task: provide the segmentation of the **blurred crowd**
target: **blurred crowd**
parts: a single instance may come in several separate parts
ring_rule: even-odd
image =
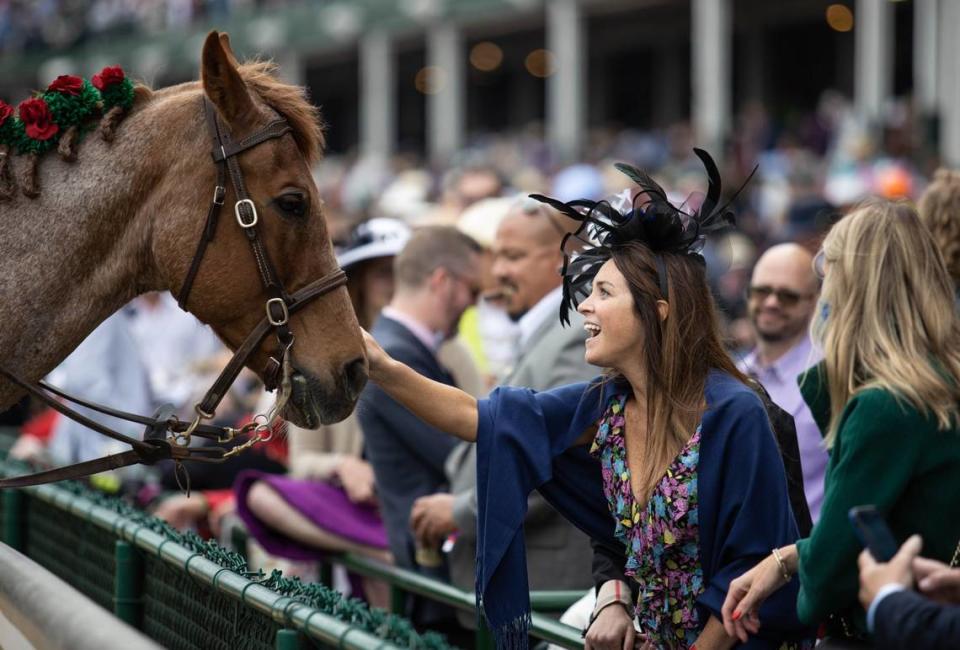
[[[289,0],[0,0],[0,53],[60,49],[82,44],[88,40],[183,29],[198,21],[217,21],[226,19],[234,12],[252,8],[267,8],[281,4],[289,4]]]
[[[323,161],[315,174],[358,321],[393,355],[435,379],[482,397],[499,384],[522,385],[544,390],[597,375],[583,360],[583,323],[563,330],[555,318],[560,302],[560,241],[573,227],[560,214],[528,198],[536,192],[564,201],[611,197],[631,184],[612,164],[622,160],[649,171],[666,189],[671,202],[696,211],[707,188],[689,125],[680,123],[661,131],[591,133],[585,160],[568,166],[551,164],[548,148],[536,130],[477,139],[444,169],[434,169],[405,154],[386,160],[343,157]],[[476,506],[473,445],[455,441],[417,420],[371,386],[348,421],[309,432],[288,425],[287,436],[214,468],[190,468],[192,497],[183,494],[183,477],[172,467],[128,469],[93,479],[101,488],[121,493],[176,525],[226,539],[234,528],[248,530],[256,561],[313,578],[316,560],[331,552],[353,551],[473,590]],[[879,132],[860,125],[844,98],[828,92],[816,111],[795,124],[779,125],[758,105],[745,110],[723,157],[724,196],[737,214],[738,228],[709,239],[703,252],[730,353],[794,419],[802,464],[801,502],[815,524],[820,513],[827,459],[816,424],[799,397],[795,379],[814,355],[807,332],[817,304],[818,285],[811,264],[824,232],[852,207],[871,197],[918,200],[934,179],[935,159],[925,150],[922,130],[906,106]],[[179,310],[170,295],[143,295],[98,328],[51,376],[51,382],[81,397],[142,413],[171,402],[185,418],[223,364],[227,352],[210,330]],[[33,40],[66,37],[47,33],[43,13],[85,12],[90,31],[158,21],[187,20],[196,12],[229,11],[238,2],[0,2],[0,45],[8,48],[12,31],[26,48]],[[589,541],[547,505],[531,496],[526,523],[531,589],[588,589],[592,586]],[[114,452],[111,442],[49,412],[32,413],[12,454],[54,464],[77,462]],[[218,422],[235,427],[266,411],[272,398],[253,375],[243,375],[218,413]],[[939,236],[950,271],[956,273],[956,176],[939,173],[942,205],[928,204],[928,212],[941,215]],[[467,646],[474,620],[458,619],[447,608],[412,598],[408,613],[419,624],[444,631]],[[384,607],[390,594],[383,584],[343,574],[339,586]],[[585,627],[595,606],[593,593],[564,620]]]

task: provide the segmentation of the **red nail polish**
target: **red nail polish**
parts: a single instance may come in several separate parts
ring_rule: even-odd
[[[738,621],[741,616],[741,611],[737,610],[733,613],[732,618],[735,622],[737,619]]]

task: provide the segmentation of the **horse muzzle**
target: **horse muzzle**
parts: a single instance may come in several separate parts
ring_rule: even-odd
[[[291,377],[291,395],[282,417],[298,426],[312,430],[323,424],[332,424],[343,420],[351,414],[368,378],[367,365],[364,358],[360,357],[343,365],[334,379],[327,381],[322,380],[312,373],[296,367]]]

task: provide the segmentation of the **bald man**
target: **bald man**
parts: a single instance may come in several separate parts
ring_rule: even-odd
[[[748,315],[756,336],[757,346],[740,364],[741,369],[756,378],[765,388],[774,402],[794,417],[803,473],[805,493],[814,524],[818,520],[824,489],[824,478],[828,457],[822,441],[822,435],[800,393],[796,378],[800,373],[821,360],[813,347],[809,335],[809,325],[817,303],[819,284],[812,268],[812,255],[804,248],[793,243],[774,246],[767,250],[756,263],[748,290]]]

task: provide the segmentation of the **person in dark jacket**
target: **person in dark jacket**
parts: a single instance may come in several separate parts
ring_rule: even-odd
[[[867,613],[867,627],[873,635],[874,647],[878,650],[896,650],[908,648],[912,650],[946,650],[960,647],[960,570],[940,562],[918,556],[921,546],[921,537],[913,536],[905,542],[896,555],[887,563],[878,563],[866,549],[859,557],[860,577],[860,601]],[[914,591],[914,583],[920,591]]]

